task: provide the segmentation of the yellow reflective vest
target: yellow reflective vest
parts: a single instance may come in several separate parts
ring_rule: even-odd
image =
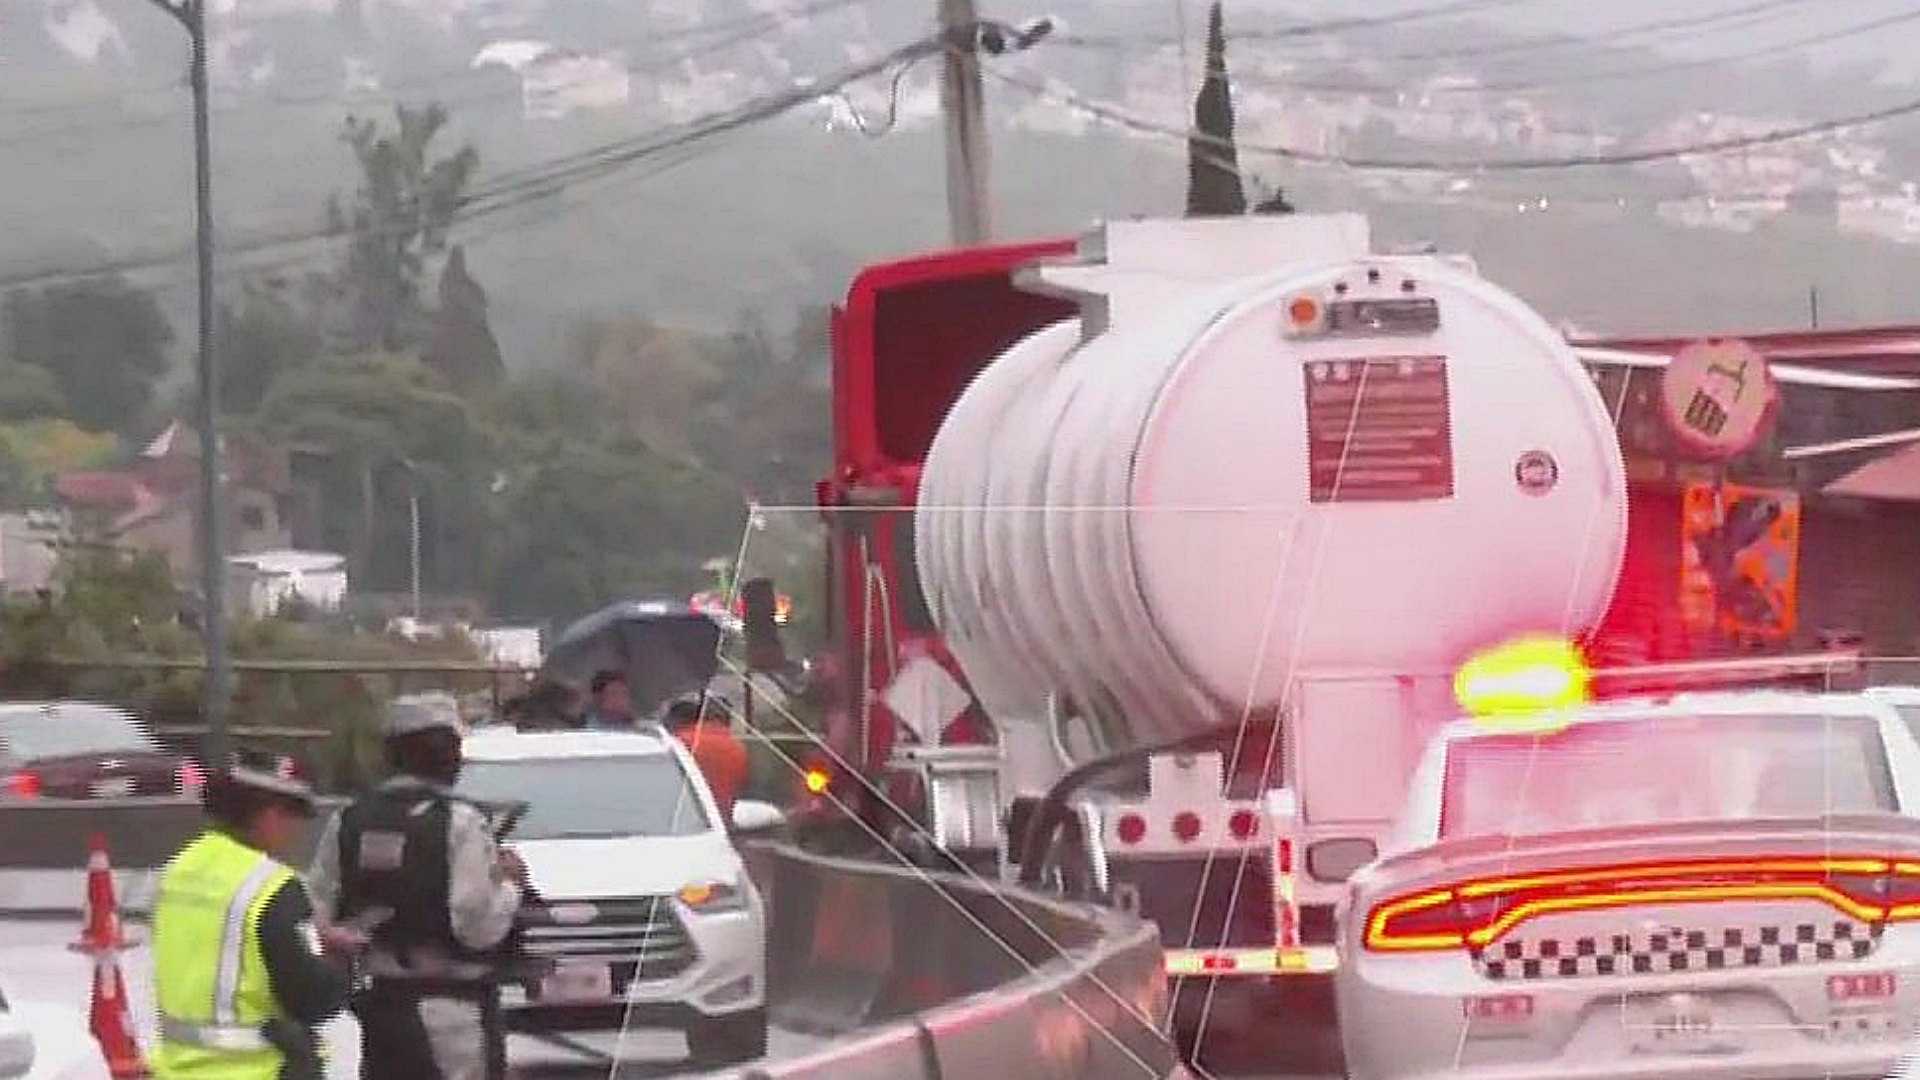
[[[153,914],[153,954],[161,1040],[151,1063],[156,1080],[275,1080],[284,1058],[262,1035],[263,1024],[283,1015],[274,994],[258,935],[262,914],[275,893],[294,875],[289,868],[221,831],[211,829],[186,846],[163,871]]]

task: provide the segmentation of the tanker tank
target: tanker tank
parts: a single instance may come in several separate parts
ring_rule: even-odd
[[[1281,703],[1303,676],[1445,675],[1475,650],[1518,633],[1577,634],[1596,625],[1609,603],[1625,550],[1624,465],[1607,408],[1573,350],[1531,308],[1453,259],[1294,249],[1288,260],[1261,253],[1267,268],[1196,282],[1192,223],[1183,223],[1161,257],[1150,244],[1111,245],[1099,263],[1034,271],[1032,286],[1080,296],[1084,317],[1037,331],[994,361],[953,405],[927,457],[916,512],[918,567],[931,611],[989,712],[1005,722],[1043,717],[1051,694],[1098,714],[1123,744],[1169,739]],[[1176,266],[1156,288],[1156,263]]]

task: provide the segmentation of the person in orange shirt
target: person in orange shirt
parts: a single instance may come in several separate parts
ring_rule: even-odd
[[[723,816],[723,824],[730,829],[733,804],[749,778],[749,762],[746,748],[733,734],[724,709],[716,706],[711,699],[702,697],[679,700],[669,709],[666,719],[667,726],[689,750],[705,777]]]

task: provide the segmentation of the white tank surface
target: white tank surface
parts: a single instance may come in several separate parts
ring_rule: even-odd
[[[1286,700],[1288,687],[1309,674],[1446,674],[1474,651],[1521,632],[1580,633],[1605,613],[1625,550],[1626,487],[1615,430],[1589,375],[1564,341],[1524,303],[1447,258],[1357,255],[1167,290],[1150,311],[1114,311],[1104,295],[1083,306],[1092,337],[1076,322],[1047,328],[1009,349],[954,405],[926,460],[917,512],[919,570],[934,615],[991,713],[1014,720],[1043,716],[1047,694],[1059,692],[1120,722],[1134,741],[1166,739]],[[1142,294],[1137,266],[1126,277],[1135,298]]]

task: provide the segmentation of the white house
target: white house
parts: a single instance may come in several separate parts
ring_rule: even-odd
[[[260,619],[278,613],[283,604],[295,597],[322,611],[339,610],[349,588],[345,557],[334,553],[290,550],[273,550],[229,557],[230,606]]]

